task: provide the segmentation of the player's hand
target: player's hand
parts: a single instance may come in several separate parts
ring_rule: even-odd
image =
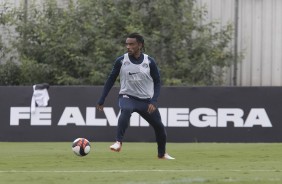
[[[102,111],[103,111],[104,106],[102,105],[97,104],[96,107],[97,110]]]
[[[149,104],[147,112],[151,114],[152,113],[156,110],[156,108],[153,104]]]

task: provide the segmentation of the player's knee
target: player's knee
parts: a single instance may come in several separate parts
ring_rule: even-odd
[[[133,112],[134,111],[130,108],[124,108],[122,109],[121,110],[121,114],[127,115],[131,116],[131,115]]]
[[[121,111],[124,112],[129,112],[130,113],[131,112],[132,114],[133,110],[133,109],[129,107],[125,107],[127,108],[122,108]]]

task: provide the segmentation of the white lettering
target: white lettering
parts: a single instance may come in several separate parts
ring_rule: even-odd
[[[85,126],[85,122],[78,107],[66,107],[58,123],[58,126],[66,126],[68,124],[74,124],[78,126]]]
[[[51,124],[51,111],[52,111],[51,107],[36,107],[35,112],[31,113],[31,125],[34,126],[50,126]]]
[[[216,127],[217,122],[216,121],[217,116],[216,115],[216,111],[212,110],[214,109],[204,108],[199,108],[191,111],[190,116],[190,123],[196,127]]]
[[[266,109],[259,108],[261,109],[258,109],[254,108],[256,109],[251,109],[251,110],[246,120],[244,127],[253,127],[255,125],[259,125],[263,127],[272,127],[272,125],[268,116],[265,110]]]
[[[86,125],[89,126],[106,126],[107,124],[107,119],[97,118],[96,117],[96,108],[92,107],[87,107],[86,110]]]
[[[189,109],[187,108],[169,108],[168,111],[168,126],[171,127],[188,127],[189,125],[188,118],[189,120]]]
[[[134,112],[135,113],[132,113],[130,120],[130,126],[134,127],[138,127],[140,122],[140,117],[138,113]]]
[[[148,127],[149,125],[149,124],[144,118],[140,117],[140,127]]]
[[[13,126],[19,126],[20,119],[30,119],[30,107],[11,107],[10,110],[10,125]]]
[[[114,109],[109,107],[105,107],[104,110],[105,115],[108,121],[110,126],[117,126],[118,120],[118,116],[119,118],[120,112],[117,116],[115,113]]]
[[[243,110],[236,108],[224,108],[226,109],[221,108],[219,109],[218,110],[218,127],[227,127],[227,123],[229,122],[233,122],[234,123],[234,127],[242,127],[244,126],[244,122],[243,118],[242,118],[244,114]]]
[[[165,127],[168,126],[168,109],[166,108],[159,108],[159,111],[162,119],[162,123],[163,123]]]
[[[206,127],[227,127],[231,123],[233,127],[252,127],[256,126],[267,127],[272,127],[272,124],[265,109],[263,108],[252,108],[248,114],[244,114],[243,110],[239,108],[220,108],[216,110],[209,108],[196,108],[191,110],[188,108],[159,108],[160,113],[164,126],[169,127],[187,127],[192,126],[201,128]],[[77,126],[117,126],[120,113],[116,114],[113,107],[105,107],[104,112],[105,118],[96,118],[96,107],[86,107],[85,121],[79,107],[66,107],[61,116],[57,125],[60,126],[66,126],[70,124],[73,124]],[[52,122],[52,107],[38,107],[33,115],[30,112],[30,107],[10,107],[10,126],[20,126],[20,120],[26,120],[30,119],[30,126],[51,126]],[[132,113],[130,120],[130,126],[135,127],[148,127],[149,125],[138,113]]]

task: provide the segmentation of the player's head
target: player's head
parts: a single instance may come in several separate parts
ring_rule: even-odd
[[[138,52],[142,52],[142,50],[145,51],[144,43],[144,39],[143,36],[138,33],[132,33],[128,35],[126,41],[126,47],[129,54],[132,55],[136,54]]]

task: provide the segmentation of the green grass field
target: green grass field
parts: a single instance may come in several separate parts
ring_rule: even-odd
[[[66,184],[95,184],[100,183],[107,184],[111,183],[134,184],[188,184],[192,183],[209,184],[282,184],[282,144],[278,143],[264,144],[258,143],[254,144],[248,143],[244,144],[234,143],[168,143],[167,148],[170,155],[176,158],[176,160],[158,160],[156,154],[156,143],[124,143],[122,151],[119,153],[111,152],[108,148],[111,143],[91,143],[91,150],[90,154],[84,157],[79,157],[73,154],[71,148],[71,143],[16,143],[0,142],[0,184],[55,184],[59,183]]]

